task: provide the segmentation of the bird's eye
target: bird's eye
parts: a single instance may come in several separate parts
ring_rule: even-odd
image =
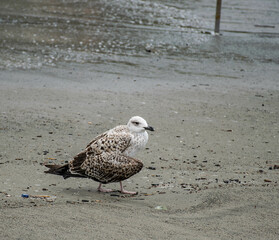
[[[133,124],[137,126],[138,124],[139,126],[139,122],[133,122]]]

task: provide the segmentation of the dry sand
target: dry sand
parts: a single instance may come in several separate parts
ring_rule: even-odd
[[[31,71],[1,71],[0,105],[1,111],[0,199],[0,223],[1,239],[189,239],[278,239],[279,202],[278,170],[278,122],[279,116],[278,65],[271,63],[249,63],[245,65],[225,67],[227,63],[217,65],[207,60],[207,69],[201,70],[198,62],[191,67],[196,72],[176,74],[169,69],[156,72],[151,75],[142,70],[132,71],[124,68],[111,73],[96,70],[94,66],[78,66],[74,68],[47,68]],[[95,191],[98,183],[85,179],[72,179],[64,180],[60,177],[44,174],[44,162],[62,163],[69,160],[84,148],[94,136],[114,126],[126,123],[132,115],[141,115],[157,130],[151,136],[146,150],[137,156],[146,164],[142,171],[124,183],[127,190],[136,190],[140,194],[132,197],[116,193],[106,194]],[[51,199],[21,198],[22,193],[33,195],[49,195]],[[119,189],[119,184],[109,184],[110,188]],[[209,74],[209,69],[219,75]]]

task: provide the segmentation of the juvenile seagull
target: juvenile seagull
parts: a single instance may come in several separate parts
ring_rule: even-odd
[[[140,171],[142,169],[143,165],[142,161],[133,158],[136,152],[144,148],[148,140],[148,134],[146,130],[154,131],[153,127],[149,126],[145,120],[138,116],[134,116],[129,121],[127,125],[121,125],[111,129],[98,136],[89,143],[84,151],[75,156],[74,159],[67,164],[63,165],[44,165],[49,168],[45,173],[60,175],[65,179],[72,177],[90,178],[100,183],[98,189],[101,192],[111,192],[114,190],[102,188],[102,184],[105,184],[115,182],[120,182],[120,189],[121,193],[130,194],[136,194],[136,192],[125,191],[122,185],[122,181],[129,178]]]

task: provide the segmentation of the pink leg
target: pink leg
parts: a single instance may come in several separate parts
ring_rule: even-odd
[[[106,189],[102,188],[102,184],[100,183],[97,189],[99,192],[112,192],[115,190],[110,189]]]
[[[137,192],[133,192],[124,190],[123,185],[122,187],[122,183],[120,180],[120,192],[124,194],[129,194],[133,195],[137,194]]]

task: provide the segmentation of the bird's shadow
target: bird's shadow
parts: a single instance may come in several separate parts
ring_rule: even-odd
[[[127,198],[137,196],[138,196],[138,193],[134,194],[136,195],[122,194],[119,190],[113,189],[115,191],[104,193],[106,192],[100,192],[96,189],[86,188],[72,188],[69,187],[61,189],[61,193],[65,196],[82,198],[86,197],[93,198],[97,198],[109,196],[112,197]]]

